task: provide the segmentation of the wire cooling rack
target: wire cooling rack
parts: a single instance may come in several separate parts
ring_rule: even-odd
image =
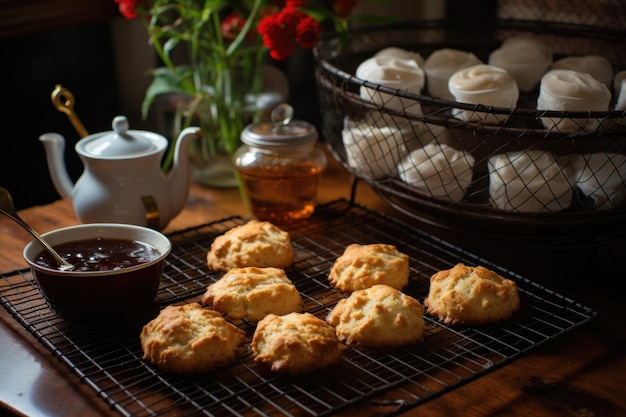
[[[225,369],[199,376],[181,376],[163,372],[143,359],[139,336],[141,329],[156,313],[114,326],[87,326],[64,322],[48,309],[28,269],[22,269],[0,275],[0,302],[19,323],[88,385],[113,409],[125,416],[203,415],[272,416],[320,416],[333,414],[356,404],[368,402],[393,415],[444,394],[492,371],[552,340],[583,325],[597,316],[596,311],[414,228],[406,223],[344,200],[338,200],[319,207],[310,220],[284,228],[290,232],[296,255],[294,265],[285,271],[303,295],[305,310],[323,319],[342,296],[329,287],[327,275],[333,263],[349,243],[391,243],[410,257],[410,284],[404,291],[422,302],[428,291],[430,275],[460,262],[472,265],[481,264],[517,282],[521,300],[521,310],[514,318],[502,324],[478,328],[444,326],[425,315],[426,333],[423,343],[395,349],[348,348],[336,366],[301,377],[280,376],[255,363],[249,345],[255,324],[244,321],[233,322],[247,333],[246,341],[238,350],[236,362]],[[197,302],[209,284],[221,277],[208,270],[204,261],[213,239],[234,226],[245,223],[245,218],[233,217],[170,234],[174,249],[167,260],[158,297],[160,306]]]

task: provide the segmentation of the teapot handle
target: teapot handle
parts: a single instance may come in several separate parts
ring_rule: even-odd
[[[160,216],[158,206],[153,196],[151,195],[141,196],[142,203],[144,207],[146,212],[145,216],[146,222],[146,226],[153,229],[159,230],[160,224]]]

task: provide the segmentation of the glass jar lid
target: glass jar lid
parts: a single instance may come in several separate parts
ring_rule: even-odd
[[[245,128],[241,135],[241,139],[243,143],[254,146],[272,147],[291,146],[296,146],[311,143],[316,141],[318,137],[318,133],[315,127],[311,124],[305,121],[299,120],[293,120],[293,108],[288,104],[279,104],[271,113],[271,121],[260,122],[249,125]]]

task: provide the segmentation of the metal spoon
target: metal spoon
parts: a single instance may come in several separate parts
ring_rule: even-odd
[[[69,271],[74,270],[74,266],[61,257],[40,235],[19,217],[14,207],[12,195],[8,190],[3,187],[0,187],[0,213],[12,219],[30,233],[56,260],[59,265],[59,269],[62,271]]]

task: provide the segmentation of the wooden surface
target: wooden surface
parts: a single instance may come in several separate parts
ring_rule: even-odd
[[[429,232],[437,235],[598,310],[599,318],[591,323],[484,377],[406,412],[403,416],[536,416],[609,417],[626,416],[626,347],[624,342],[626,309],[623,286],[624,273],[619,264],[626,253],[622,244],[599,251],[587,248],[580,249],[523,251],[500,244],[420,226]],[[58,361],[11,318],[4,309],[0,309],[0,411],[31,416],[118,416],[95,393]],[[186,209],[170,223],[165,232],[169,232],[236,214],[245,215],[237,190],[204,188],[193,184]],[[0,220],[0,271],[7,272],[25,266],[21,253],[30,236],[17,225],[2,216]],[[77,223],[69,201],[57,201],[50,205],[25,209],[19,214],[40,233]],[[324,176],[318,199],[319,203],[350,196],[350,176],[334,162]],[[356,201],[372,209],[395,214],[368,186],[361,183],[357,189]],[[341,415],[368,416],[379,415],[389,410],[366,406],[356,408]]]

